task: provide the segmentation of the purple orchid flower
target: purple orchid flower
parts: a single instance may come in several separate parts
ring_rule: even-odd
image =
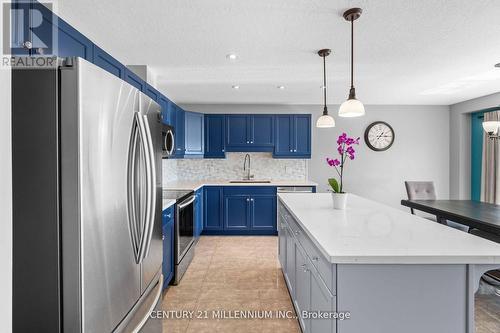
[[[336,179],[330,179],[334,182],[329,182],[335,192],[339,192],[343,193],[343,175],[345,163],[347,159],[354,160],[356,151],[352,146],[355,145],[359,145],[360,137],[354,138],[348,137],[346,133],[343,133],[338,137],[337,142],[338,146],[337,151],[340,156],[340,159],[336,159],[326,158],[327,163],[330,167],[334,167],[340,179],[340,187],[335,187],[331,183],[336,183]]]

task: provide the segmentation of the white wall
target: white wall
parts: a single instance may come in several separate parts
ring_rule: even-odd
[[[497,93],[485,96],[455,104],[450,106],[450,197],[454,199],[470,199],[471,161],[471,122],[470,113],[482,110],[487,108],[500,106],[500,93]]]
[[[363,137],[365,128],[373,121],[382,120],[388,122],[395,129],[395,143],[387,152],[375,152],[368,149],[362,140],[357,157],[347,169],[345,179],[345,186],[348,191],[401,208],[400,200],[405,197],[404,180],[435,180],[440,198],[449,198],[449,106],[366,106],[367,113],[365,117],[348,119],[335,116],[337,126],[333,129],[317,129],[313,124],[322,111],[322,106],[316,105],[183,105],[184,109],[208,113],[313,113],[312,156],[309,166],[309,178],[320,184],[319,191],[327,190],[326,180],[334,175],[334,171],[326,165],[325,158],[336,154],[336,137],[344,131],[350,135]],[[338,104],[329,107],[331,113],[335,115],[338,109]]]

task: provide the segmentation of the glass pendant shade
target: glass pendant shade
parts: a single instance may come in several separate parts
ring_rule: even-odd
[[[482,124],[484,131],[488,133],[490,135],[497,135],[500,127],[500,121],[486,121],[482,123]]]
[[[323,115],[318,118],[316,123],[316,127],[321,128],[330,128],[335,127],[335,121],[333,117],[327,114],[325,115]]]
[[[357,117],[365,115],[365,110],[364,106],[361,101],[360,101],[356,99],[348,99],[348,100],[341,104],[338,115],[341,117]]]

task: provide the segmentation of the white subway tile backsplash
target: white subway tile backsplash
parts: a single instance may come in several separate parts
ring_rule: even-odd
[[[189,180],[207,180],[212,179],[222,180],[241,179],[247,174],[243,170],[244,157],[246,153],[226,153],[226,159],[173,159],[163,160],[163,182],[167,182]],[[249,153],[251,157],[251,174],[253,174],[255,179],[286,180],[307,180],[307,174],[308,160],[304,159],[273,159],[271,153]]]

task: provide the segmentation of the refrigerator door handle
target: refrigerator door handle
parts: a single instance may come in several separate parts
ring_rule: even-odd
[[[136,161],[138,154],[137,147],[137,143],[140,137],[137,118],[134,117],[130,147],[128,166],[127,192],[128,208],[127,212],[130,232],[134,256],[136,263],[140,263],[139,252],[139,227],[137,219],[137,212],[136,181]]]
[[[146,175],[146,200],[145,207],[146,211],[145,218],[143,222],[140,240],[139,249],[139,264],[144,257],[145,249],[146,249],[147,237],[149,233],[149,226],[151,218],[151,211],[152,191],[152,187],[151,160],[148,141],[146,131],[146,126],[143,119],[138,111],[136,114],[136,118],[138,122],[139,128],[140,137],[142,145],[144,151],[146,168],[145,167]]]
[[[142,319],[139,323],[132,331],[132,333],[139,333],[143,327],[150,318],[151,313],[154,311],[156,304],[160,298],[163,284],[164,277],[161,273],[160,276],[157,286],[155,297],[153,302],[152,302],[150,307],[146,313],[146,316],[142,318]]]
[[[156,214],[156,171],[154,150],[152,138],[147,116],[143,115],[143,121],[145,130],[146,138],[146,144],[148,145],[149,149],[150,170],[151,175],[150,178],[151,185],[150,186],[151,194],[150,206],[148,206],[150,210],[149,213],[149,219],[147,223],[148,229],[145,235],[147,237],[145,245],[143,252],[143,259],[147,257],[149,253],[152,236],[153,232]]]

